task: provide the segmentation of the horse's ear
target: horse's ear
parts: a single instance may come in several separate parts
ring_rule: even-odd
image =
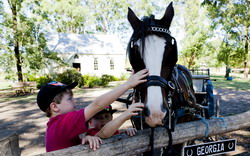
[[[160,19],[161,24],[165,26],[167,28],[169,28],[171,24],[174,14],[174,9],[172,5],[172,2],[171,2],[166,9],[165,13],[161,20]]]
[[[141,21],[139,20],[133,11],[129,8],[128,9],[128,13],[127,18],[131,25],[134,30],[137,30],[135,29],[139,28],[140,24]]]

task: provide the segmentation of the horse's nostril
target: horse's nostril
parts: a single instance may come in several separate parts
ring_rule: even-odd
[[[146,117],[149,117],[150,115],[150,111],[146,106],[143,111],[145,112],[143,112]]]

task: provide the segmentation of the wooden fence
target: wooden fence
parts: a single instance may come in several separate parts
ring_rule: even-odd
[[[149,142],[150,134],[150,129],[140,130],[134,137],[130,137],[125,134],[114,136],[108,139],[103,140],[103,143],[99,149],[95,151],[89,149],[87,145],[80,145],[48,153],[40,154],[40,156],[61,156],[61,155],[65,156],[69,155],[80,156],[118,156],[116,155],[124,156],[136,154],[144,152],[150,150]],[[208,131],[209,136],[218,135],[229,132],[250,127],[250,110],[244,113],[226,117],[223,119],[219,119],[221,118],[206,120],[209,125],[209,133]],[[192,122],[177,124],[175,130],[172,134],[173,134],[173,144],[183,143],[190,140],[201,138],[205,136],[206,129],[206,125],[201,121],[194,121]],[[154,144],[155,148],[164,147],[168,145],[168,141],[169,139],[165,128],[159,127],[155,129]]]
[[[18,156],[20,155],[19,142],[18,134],[14,131],[9,130],[5,129],[1,129],[0,132],[0,156]]]

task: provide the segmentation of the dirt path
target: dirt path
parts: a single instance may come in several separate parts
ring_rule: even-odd
[[[46,152],[45,151],[44,144],[45,126],[48,119],[38,108],[36,102],[36,95],[31,95],[29,96],[25,96],[19,100],[8,100],[10,101],[0,103],[0,125],[1,129],[9,129],[17,131],[19,135],[19,145],[21,149],[21,155],[27,156]],[[214,92],[215,96],[220,98],[220,115],[225,116],[241,113],[250,110],[250,92],[244,91],[237,91],[222,89],[215,89]],[[238,143],[237,150],[234,154],[242,156],[250,155],[250,128],[243,130],[237,131],[221,136],[224,138],[236,138]],[[79,103],[78,108],[81,108],[89,104],[95,97],[105,93],[111,89],[97,88],[92,89],[86,89],[84,93],[80,93],[77,90],[75,96]],[[116,101],[113,105],[114,108],[119,110],[114,117],[115,117],[122,113],[126,108],[125,104]],[[120,128],[126,128],[131,126],[129,121]],[[5,95],[1,95],[2,98]]]
[[[223,116],[227,116],[242,113],[247,111],[250,110],[250,92],[248,91],[239,91],[227,89],[214,89],[215,98],[220,100],[220,115]],[[228,154],[226,155],[249,156],[250,156],[250,128],[246,128],[248,129],[244,129],[232,132],[226,134],[221,136],[220,139],[229,139],[229,138],[233,139],[237,139],[237,147],[236,151]]]

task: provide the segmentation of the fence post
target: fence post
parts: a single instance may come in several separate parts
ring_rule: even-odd
[[[0,131],[0,156],[20,156],[20,152],[19,143],[18,134],[16,132],[8,130],[3,129],[1,130]]]

